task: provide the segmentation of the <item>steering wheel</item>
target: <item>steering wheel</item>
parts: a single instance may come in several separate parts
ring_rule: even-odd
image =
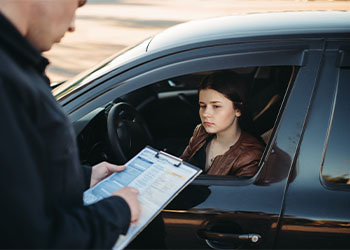
[[[120,102],[112,106],[109,112],[107,119],[107,126],[108,140],[111,146],[112,153],[115,160],[116,164],[124,164],[130,159],[134,156],[142,149],[147,145],[153,145],[153,138],[145,121],[138,111],[132,106],[128,103],[124,102]]]

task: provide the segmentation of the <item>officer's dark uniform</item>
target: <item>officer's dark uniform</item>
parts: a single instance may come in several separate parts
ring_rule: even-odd
[[[111,248],[116,241],[120,233],[126,233],[130,220],[130,210],[126,202],[121,197],[112,197],[90,206],[83,206],[82,197],[83,191],[89,186],[91,170],[85,169],[80,165],[74,133],[70,124],[60,106],[52,95],[48,80],[44,72],[48,62],[18,31],[4,16],[0,14],[0,192],[0,248]]]

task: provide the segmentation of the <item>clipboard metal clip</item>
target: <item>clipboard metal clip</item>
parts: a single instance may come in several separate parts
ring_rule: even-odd
[[[161,157],[159,156],[162,155],[171,159],[178,162],[177,164],[172,164],[176,167],[180,167],[183,161],[182,159],[172,155],[163,151],[158,151],[156,155],[154,156],[157,158]]]

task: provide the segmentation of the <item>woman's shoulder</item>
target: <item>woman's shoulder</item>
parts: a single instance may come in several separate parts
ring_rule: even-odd
[[[249,161],[255,159],[260,159],[262,155],[265,148],[265,147],[257,138],[250,134],[242,131],[241,137],[240,140],[238,147],[239,147],[239,151],[240,153],[238,158],[242,160],[243,159],[245,159],[245,161]]]
[[[240,139],[240,146],[250,148],[254,147],[255,148],[262,149],[262,151],[265,147],[256,137],[244,131],[242,131]]]
[[[252,176],[258,171],[259,167],[259,163],[264,151],[264,145],[256,138],[248,133],[243,132],[239,147],[239,154],[235,162],[237,167],[235,175],[244,176]]]

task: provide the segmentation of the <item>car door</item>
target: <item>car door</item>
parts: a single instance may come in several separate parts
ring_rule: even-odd
[[[231,52],[220,55],[220,51],[216,50],[216,55],[179,62],[174,65],[169,65],[156,75],[149,76],[149,78],[162,80],[161,74],[171,78],[171,72],[179,72],[179,68],[184,73],[223,69],[242,68],[250,66],[277,66],[286,65],[299,67],[294,83],[290,85],[284,97],[281,110],[275,123],[273,134],[266,148],[260,164],[261,168],[257,175],[249,179],[240,178],[229,176],[200,176],[179,195],[139,236],[129,248],[153,248],[157,247],[178,248],[224,248],[253,247],[272,248],[279,229],[279,222],[287,180],[291,181],[298,173],[290,170],[294,159],[317,75],[321,59],[323,41],[316,41],[282,42],[280,44],[258,43],[230,46]]]
[[[315,88],[307,121],[300,143],[297,156],[293,164],[293,170],[299,173],[294,180],[290,182],[286,191],[283,215],[280,225],[281,229],[276,246],[280,248],[350,248],[350,215],[349,211],[350,203],[350,169],[349,164],[350,146],[349,119],[350,109],[350,59],[349,40],[344,39],[343,41],[336,41],[328,42],[317,84]]]

